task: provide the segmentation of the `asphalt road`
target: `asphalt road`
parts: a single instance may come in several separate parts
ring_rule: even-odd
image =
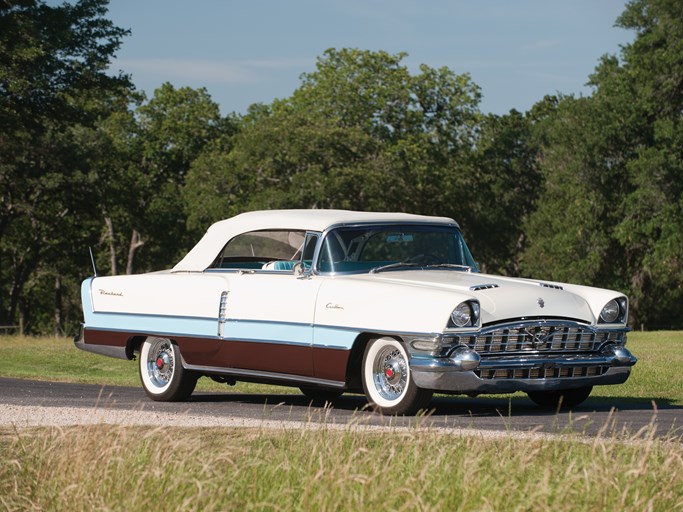
[[[64,407],[147,411],[208,416],[227,419],[244,418],[259,420],[322,422],[333,424],[353,424],[408,426],[416,424],[416,418],[385,417],[366,410],[366,401],[360,395],[345,395],[334,401],[331,409],[313,405],[302,395],[286,395],[235,394],[226,386],[226,393],[194,393],[186,403],[162,403],[149,400],[141,388],[47,382],[0,378],[0,404],[19,406]],[[510,431],[556,433],[573,432],[591,436],[599,434],[629,437],[651,424],[655,424],[657,436],[671,435],[683,441],[683,407],[660,402],[654,408],[652,402],[646,399],[614,399],[608,402],[598,398],[592,398],[570,412],[555,413],[541,410],[525,398],[500,398],[434,397],[431,406],[433,410],[428,417],[420,420],[421,424],[456,430],[466,428],[493,431]]]

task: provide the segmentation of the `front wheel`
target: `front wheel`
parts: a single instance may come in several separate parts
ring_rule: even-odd
[[[155,401],[182,401],[188,398],[194,390],[198,376],[186,370],[182,366],[179,348],[168,339],[164,338],[152,337],[145,339],[141,347],[139,359],[139,369],[141,381],[146,394]]]
[[[415,414],[419,410],[427,407],[432,396],[432,392],[418,387],[414,382],[411,375],[407,353],[401,343],[392,338],[380,338],[370,341],[366,348],[362,364],[362,382],[365,394],[371,407],[382,414],[393,415]]]
[[[544,408],[553,409],[570,409],[580,404],[586,400],[592,391],[592,386],[587,386],[579,388],[555,391],[530,391],[527,393],[530,399],[538,405]]]

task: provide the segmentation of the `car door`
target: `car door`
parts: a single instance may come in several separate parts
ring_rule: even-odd
[[[261,270],[241,272],[231,278],[222,333],[225,345],[222,351],[231,367],[265,372],[313,376],[312,350],[315,301],[321,282],[321,278],[293,269],[289,270]],[[302,257],[299,263],[307,263],[317,242],[319,234],[307,233]]]

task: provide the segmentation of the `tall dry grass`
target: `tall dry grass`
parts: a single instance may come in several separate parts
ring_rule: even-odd
[[[506,435],[494,437],[453,435],[428,427],[377,433],[361,431],[352,426],[342,430],[323,428],[303,430],[152,428],[92,426],[0,431],[0,508],[7,510],[124,510],[128,511],[171,510],[403,510],[504,511],[553,510],[683,511],[683,445],[680,439],[661,439],[651,427],[628,439],[598,437],[593,440],[577,437],[566,439]]]

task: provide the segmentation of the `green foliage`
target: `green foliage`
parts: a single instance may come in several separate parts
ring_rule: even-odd
[[[590,80],[596,91],[590,98],[564,98],[541,126],[542,144],[540,167],[544,180],[544,189],[525,228],[529,241],[523,256],[523,272],[559,280],[583,282],[624,290],[631,297],[631,321],[637,325],[670,327],[683,324],[683,317],[679,305],[683,299],[683,179],[683,129],[681,123],[683,108],[683,42],[683,10],[680,2],[663,0],[629,2],[618,24],[637,31],[636,40],[623,48],[621,61],[614,57],[604,56]]]
[[[483,119],[478,136],[473,179],[462,199],[469,209],[466,226],[472,250],[484,271],[514,275],[519,275],[519,253],[524,240],[523,224],[532,212],[539,193],[540,179],[537,162],[538,144],[533,132],[535,122],[530,115],[524,115],[514,110],[504,116],[490,115]]]
[[[456,193],[469,179],[476,129],[481,116],[478,111],[479,91],[467,75],[459,76],[445,68],[436,70],[422,65],[419,74],[412,76],[402,61],[405,56],[351,49],[337,50],[330,49],[318,60],[316,71],[302,76],[302,85],[290,98],[274,102],[272,106],[257,108],[244,118],[229,155],[221,145],[201,157],[188,176],[184,193],[186,197],[198,198],[213,188],[225,202],[193,202],[188,204],[188,214],[193,227],[239,211],[258,208],[338,208],[449,214],[466,213],[467,209]]]
[[[125,99],[131,86],[126,76],[106,73],[110,60],[127,31],[115,27],[105,16],[106,0],[83,0],[52,8],[39,1],[5,2],[0,5],[0,124],[3,128],[0,137],[0,325],[22,321],[47,327],[39,315],[55,311],[55,329],[62,329],[59,282],[63,273],[71,272],[78,259],[72,246],[85,246],[83,233],[87,231],[89,209],[81,194],[88,170],[86,164],[88,148],[80,146],[78,140],[82,132],[92,129],[97,119],[107,115],[119,99]]]

